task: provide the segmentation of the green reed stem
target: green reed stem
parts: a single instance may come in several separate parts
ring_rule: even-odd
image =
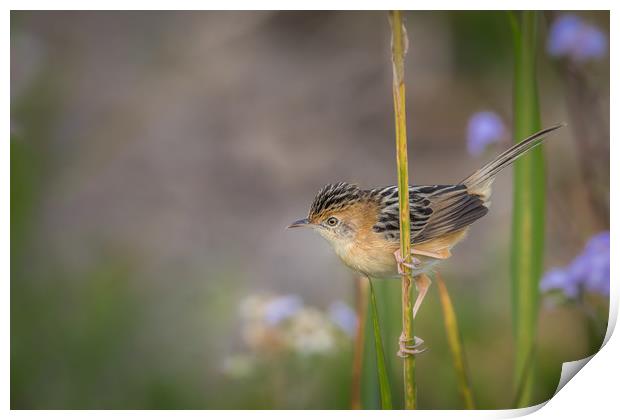
[[[376,410],[381,408],[380,391],[377,371],[376,344],[374,333],[374,327],[372,319],[372,311],[371,307],[372,303],[369,298],[367,301],[366,319],[364,327],[364,350],[362,353],[362,365],[360,391],[361,401],[361,408],[364,409]],[[365,277],[364,282],[368,283]]]
[[[351,409],[361,409],[362,405],[361,386],[364,350],[365,334],[365,325],[367,314],[369,290],[369,282],[365,277],[361,277],[355,280],[356,300],[357,326],[354,347],[351,392]]]
[[[410,220],[408,166],[405,97],[404,66],[404,57],[406,53],[408,41],[406,31],[400,11],[390,11],[389,16],[391,25],[392,37],[393,91],[394,104],[398,181],[400,217],[400,248],[401,254],[407,262],[411,262],[410,251]],[[413,321],[411,295],[411,271],[405,266],[405,273],[402,277],[402,314],[404,339],[410,342],[413,338]],[[415,357],[411,355],[404,359],[404,396],[406,409],[415,409],[417,405],[417,392],[415,380]]]
[[[460,394],[466,409],[475,409],[472,387],[468,372],[462,339],[458,325],[455,311],[445,283],[439,272],[436,272],[435,278],[437,283],[444,319],[444,323],[447,337],[452,356]]]
[[[379,386],[381,406],[384,410],[393,408],[391,389],[386,365],[384,348],[382,339],[375,293],[371,280],[368,278],[368,283],[370,287],[370,291],[371,311],[375,343],[377,370],[377,374],[379,382]]]
[[[514,333],[516,350],[514,372],[515,386],[519,388],[517,406],[522,407],[531,405],[535,373],[534,352],[539,302],[539,280],[542,274],[544,234],[545,192],[545,174],[543,150],[540,146],[514,164],[514,191],[511,270],[513,319]],[[538,12],[526,11],[519,13],[511,13],[510,18],[513,33],[514,53],[513,117],[514,123],[514,137],[517,142],[540,129],[540,120],[536,73],[537,31]]]

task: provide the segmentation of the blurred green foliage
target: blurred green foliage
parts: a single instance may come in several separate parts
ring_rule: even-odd
[[[516,387],[516,399],[518,407],[525,407],[538,403],[532,396],[535,379],[535,349],[540,297],[539,282],[542,277],[544,256],[546,183],[543,149],[545,145],[541,145],[514,163],[513,223],[511,271],[513,310],[513,328],[515,337],[516,355],[514,372]],[[541,129],[538,92],[537,63],[536,59],[539,42],[539,25],[538,12],[532,11],[510,13],[511,24],[512,22],[514,58],[513,104],[514,129],[513,140],[517,142]]]
[[[511,62],[510,50],[506,46],[510,44],[510,35],[504,11],[489,11],[482,13],[470,11],[453,11],[448,14],[452,31],[452,39],[454,43],[455,59],[459,64],[459,70],[464,72],[473,78],[482,78],[484,74],[499,72],[506,72],[510,70]]]

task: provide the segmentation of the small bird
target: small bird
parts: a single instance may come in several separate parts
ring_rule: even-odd
[[[464,239],[471,224],[485,215],[489,211],[492,182],[498,173],[543,141],[546,135],[566,125],[559,124],[535,133],[509,149],[457,184],[443,185],[409,186],[412,264],[406,263],[400,253],[400,232],[398,190],[397,186],[368,189],[360,189],[357,185],[344,182],[325,185],[314,198],[307,218],[295,221],[288,228],[311,227],[327,240],[345,265],[364,276],[378,278],[399,278],[403,273],[403,265],[411,268],[418,294],[412,310],[415,317],[431,283],[427,273],[439,262],[451,256],[451,248]],[[399,355],[404,357],[408,354],[420,353],[419,347],[424,341],[416,337],[413,343],[406,343],[402,334],[399,343]]]

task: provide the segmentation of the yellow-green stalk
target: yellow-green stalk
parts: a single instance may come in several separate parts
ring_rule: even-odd
[[[405,99],[404,60],[408,44],[406,31],[400,11],[393,11],[389,13],[392,35],[393,94],[394,103],[398,180],[400,219],[400,251],[406,262],[410,263],[410,223],[408,167]],[[402,314],[404,339],[408,342],[413,342],[413,321],[411,295],[411,273],[408,267],[404,267],[405,273],[402,277]],[[403,375],[404,379],[404,397],[406,409],[415,409],[417,405],[417,392],[415,380],[415,358],[412,354],[404,359]]]
[[[441,275],[437,272],[435,277],[438,288],[444,319],[445,328],[448,341],[451,352],[461,398],[466,409],[475,409],[475,405],[469,376],[466,361],[462,339],[459,329],[455,311],[446,286]]]

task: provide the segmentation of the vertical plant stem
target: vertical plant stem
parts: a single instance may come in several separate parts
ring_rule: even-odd
[[[512,297],[514,333],[516,349],[514,370],[515,386],[522,387],[517,403],[520,408],[532,404],[535,369],[532,354],[535,342],[539,302],[539,280],[542,273],[544,234],[545,190],[545,176],[543,150],[540,146],[514,164],[514,193],[512,247]],[[537,12],[527,11],[511,15],[514,46],[514,83],[513,87],[514,115],[514,137],[517,141],[540,129],[540,121],[536,74],[537,28]],[[520,378],[524,378],[523,383],[519,384]]]
[[[446,286],[440,273],[437,271],[435,277],[438,287],[447,337],[452,356],[460,394],[466,409],[475,409],[475,405],[468,371],[466,361],[462,339],[459,329],[456,314]]]
[[[370,290],[371,311],[374,334],[376,354],[377,372],[380,394],[381,408],[385,410],[393,408],[391,388],[388,375],[384,349],[380,326],[377,306],[377,302],[372,282],[368,277],[368,282]]]
[[[357,326],[354,347],[353,366],[353,370],[351,392],[351,409],[361,409],[361,383],[364,341],[365,324],[366,320],[368,304],[368,295],[369,283],[364,276],[355,280],[356,300]]]
[[[366,317],[364,333],[364,350],[362,354],[361,389],[361,403],[362,409],[371,410],[376,410],[381,408],[379,381],[377,371],[377,363],[374,332],[374,328],[372,318],[371,302],[369,298],[367,304]]]
[[[397,161],[399,199],[400,219],[400,248],[401,254],[407,262],[411,262],[410,251],[410,220],[408,167],[406,121],[404,68],[404,57],[406,53],[408,43],[406,31],[400,11],[391,11],[389,14],[392,33],[393,96],[394,100]],[[405,273],[402,277],[402,314],[404,339],[409,343],[413,338],[413,321],[411,295],[411,271],[405,266]],[[404,396],[406,409],[415,409],[417,405],[416,397],[415,368],[415,358],[412,354],[404,359],[403,375],[404,379]]]

